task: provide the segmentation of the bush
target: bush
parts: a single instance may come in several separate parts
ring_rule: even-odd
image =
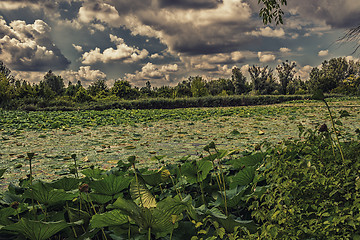
[[[264,165],[266,182],[270,185],[270,189],[260,198],[254,200],[250,208],[253,217],[262,225],[258,233],[253,236],[258,239],[358,239],[360,227],[360,196],[359,192],[360,186],[360,142],[344,143],[340,144],[345,152],[345,161],[343,161],[337,149],[335,148],[329,133],[322,127],[322,132],[310,131],[306,132],[306,141],[288,142],[272,150]]]

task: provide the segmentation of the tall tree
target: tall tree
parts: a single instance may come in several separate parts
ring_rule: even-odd
[[[9,82],[12,83],[16,80],[15,79],[11,74],[11,70],[6,66],[5,65],[3,62],[3,61],[0,60],[0,73],[2,73]]]
[[[272,94],[276,88],[276,84],[273,77],[273,70],[269,68],[266,66],[262,68],[254,65],[248,69],[248,71],[252,80],[252,86],[255,93],[262,94]]]
[[[231,76],[233,87],[234,85],[234,93],[236,94],[240,94],[244,93],[248,91],[248,87],[246,83],[246,78],[242,73],[240,69],[236,67],[235,66],[232,70],[232,76]]]
[[[138,91],[137,90],[132,88],[130,83],[128,81],[124,80],[116,80],[113,87],[111,89],[111,93],[115,95],[120,98],[125,99],[136,99],[139,95]]]
[[[191,81],[189,80],[185,80],[183,81],[178,83],[178,84],[175,88],[175,97],[190,97],[192,96],[191,87]]]
[[[64,84],[63,80],[61,76],[56,76],[50,69],[49,71],[44,77],[43,81],[46,86],[47,86],[54,92],[58,95],[61,95],[64,91]]]
[[[198,76],[194,77],[190,77],[189,79],[191,83],[191,92],[193,97],[200,97],[205,96],[209,94],[208,90],[206,87],[206,82],[202,77]]]
[[[12,98],[13,92],[13,86],[11,86],[11,85],[8,78],[7,77],[1,70],[0,72],[0,105],[2,105],[7,102]]]
[[[97,79],[96,81],[90,84],[87,90],[90,95],[95,96],[101,93],[101,92],[105,93],[109,91],[108,86],[106,84],[106,80],[104,79]]]
[[[277,70],[280,83],[280,93],[286,95],[288,91],[287,88],[290,82],[292,82],[295,74],[295,70],[294,69],[296,66],[295,62],[289,63],[287,59],[286,61],[281,63],[283,64],[276,67],[276,71]]]

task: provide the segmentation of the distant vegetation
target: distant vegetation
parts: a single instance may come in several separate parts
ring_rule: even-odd
[[[69,81],[66,88],[63,77],[56,75],[50,70],[38,84],[32,84],[25,80],[16,79],[12,76],[9,68],[0,61],[0,107],[7,109],[19,109],[34,110],[51,108],[69,110],[79,108],[79,106],[89,106],[93,109],[120,108],[164,108],[207,106],[228,106],[278,102],[276,97],[261,98],[252,96],[267,95],[302,95],[311,93],[312,89],[319,89],[326,93],[332,93],[358,96],[360,92],[360,63],[346,60],[345,58],[335,58],[323,62],[321,68],[313,67],[309,78],[305,81],[296,76],[295,63],[286,61],[276,67],[275,71],[267,66],[263,67],[253,66],[249,68],[250,79],[246,78],[238,67],[233,68],[230,79],[223,78],[212,80],[206,80],[199,76],[190,76],[187,80],[180,82],[175,86],[152,87],[150,81],[146,82],[146,86],[141,88],[131,85],[127,80],[116,80],[112,87],[106,86],[106,79],[98,79],[87,88],[83,87],[80,81],[75,84]],[[282,100],[292,100],[292,98],[282,96]],[[200,98],[206,100],[188,100],[192,98]]]

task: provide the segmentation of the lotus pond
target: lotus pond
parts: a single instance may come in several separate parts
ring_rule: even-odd
[[[307,128],[314,129],[324,123],[329,123],[328,112],[322,104],[316,101],[302,101],[268,106],[237,107],[225,108],[201,108],[162,110],[117,110],[95,111],[45,112],[0,111],[0,168],[8,168],[0,182],[1,191],[5,190],[10,183],[17,183],[20,178],[24,178],[29,172],[29,165],[25,158],[27,152],[34,152],[35,156],[33,160],[33,175],[35,179],[46,179],[51,180],[70,173],[70,169],[73,164],[71,154],[77,154],[80,168],[86,168],[92,165],[98,166],[104,169],[111,169],[120,160],[126,160],[128,156],[135,155],[142,166],[156,168],[159,163],[157,159],[161,157],[165,162],[169,161],[173,162],[190,155],[190,159],[198,159],[203,153],[204,146],[213,141],[222,149],[245,151],[252,151],[256,145],[266,142],[276,144],[284,140],[298,137],[298,126],[302,125]],[[347,134],[341,137],[349,140],[357,138],[356,130],[360,128],[360,101],[355,99],[333,100],[329,102],[333,112],[338,121],[338,129]]]

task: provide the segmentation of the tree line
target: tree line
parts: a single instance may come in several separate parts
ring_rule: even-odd
[[[101,101],[132,100],[136,99],[157,98],[179,98],[213,96],[242,95],[274,95],[307,94],[315,89],[319,89],[326,93],[336,93],[350,95],[360,95],[360,63],[340,57],[324,61],[320,68],[314,67],[310,73],[309,79],[303,80],[298,76],[296,76],[295,63],[287,61],[281,63],[274,69],[267,66],[263,67],[252,65],[248,70],[251,79],[246,78],[239,68],[233,67],[231,78],[222,78],[211,80],[206,80],[200,76],[192,76],[173,87],[169,86],[156,87],[152,87],[148,80],[145,86],[140,88],[132,85],[128,81],[120,79],[115,81],[112,87],[107,86],[105,79],[99,79],[92,83],[86,88],[82,86],[81,81],[74,83],[69,81],[66,88],[64,79],[59,75],[54,74],[51,70],[45,74],[42,80],[38,83],[29,83],[28,81],[17,79],[11,75],[11,70],[0,60],[0,106],[3,107],[26,105],[32,104],[35,105],[40,102],[57,101],[61,103],[81,103]]]

